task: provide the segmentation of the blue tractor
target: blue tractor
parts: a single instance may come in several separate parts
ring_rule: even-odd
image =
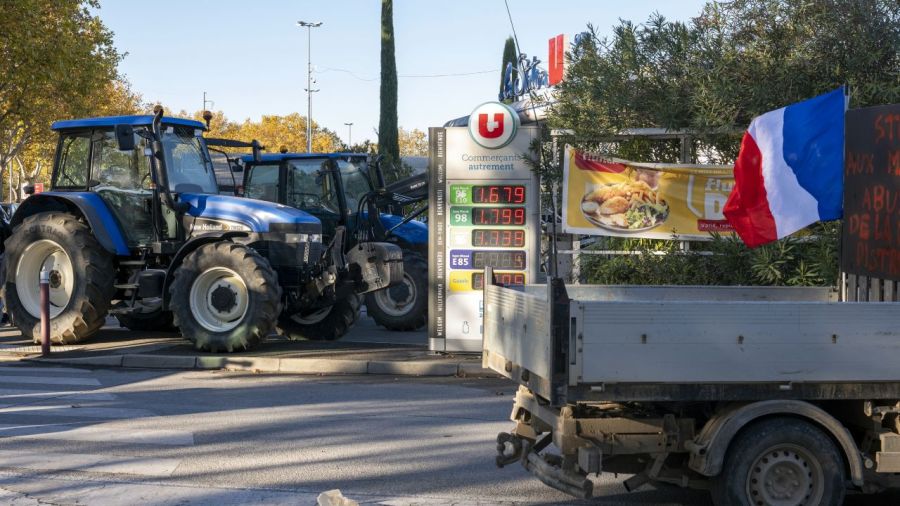
[[[201,122],[164,116],[159,106],[152,116],[122,116],[54,122],[59,138],[49,191],[29,196],[11,218],[12,234],[5,243],[2,291],[9,315],[26,337],[39,338],[39,279],[41,271],[49,271],[51,340],[55,343],[75,343],[91,336],[102,326],[108,313],[114,314],[123,326],[133,329],[176,328],[198,348],[215,352],[248,349],[274,331],[278,321],[297,315],[303,318],[331,307],[335,302],[398,282],[402,277],[401,250],[395,245],[373,242],[362,253],[346,254],[342,229],[323,242],[321,221],[307,212],[274,203],[219,194]]]
[[[425,325],[427,319],[428,269],[427,257],[428,229],[424,223],[415,219],[428,209],[421,204],[427,199],[427,181],[424,174],[386,185],[379,160],[362,153],[283,153],[242,157],[244,196],[278,203],[302,210],[318,218],[323,224],[323,235],[327,240],[338,231],[346,230],[345,250],[349,254],[371,242],[392,244],[402,249],[404,272],[402,281],[382,290],[368,292],[365,296],[367,312],[377,323],[391,330],[415,330]],[[288,321],[283,327],[287,336],[305,337],[303,331],[325,332],[324,328],[332,328],[355,314],[354,301],[350,300],[316,314],[322,329],[293,328]],[[414,211],[405,216],[404,211],[410,208]]]

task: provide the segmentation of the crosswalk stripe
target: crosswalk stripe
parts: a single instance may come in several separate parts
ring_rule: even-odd
[[[18,450],[14,451],[0,450],[0,466],[10,468],[20,468],[47,471],[83,471],[109,473],[117,473],[157,477],[170,477],[180,463],[182,459],[144,457],[140,456],[125,456],[43,452],[35,453]]]
[[[82,406],[75,404],[68,404],[64,405],[23,405],[0,408],[0,416],[17,415],[40,416],[55,416],[85,418],[106,418],[111,419],[152,417],[156,414],[148,410],[127,408]]]
[[[0,366],[0,369],[5,373],[21,373],[25,374],[34,373],[44,374],[48,373],[69,374],[91,374],[96,372],[88,369],[64,367],[42,367],[26,365],[16,365],[8,365]]]
[[[119,399],[116,395],[111,393],[88,391],[83,390],[67,391],[43,391],[23,389],[0,388],[0,406],[5,401],[25,401],[32,399],[63,397],[68,401],[72,400],[85,401],[113,401]]]
[[[0,384],[8,383],[17,384],[35,384],[58,385],[95,386],[101,386],[100,382],[94,378],[74,377],[38,376],[31,376],[7,375],[0,375]]]
[[[189,446],[194,444],[193,433],[188,431],[157,429],[146,429],[120,428],[106,424],[86,425],[75,423],[60,423],[56,424],[24,425],[0,425],[0,439],[10,440],[19,439],[57,440],[72,441],[157,445],[178,446]]]

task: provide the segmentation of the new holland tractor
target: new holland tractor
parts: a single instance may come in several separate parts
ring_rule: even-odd
[[[359,153],[281,153],[242,157],[244,196],[275,202],[305,211],[323,222],[323,234],[327,239],[340,229],[348,231],[344,245],[348,253],[363,247],[371,241],[392,243],[402,249],[403,281],[385,289],[368,292],[365,297],[367,312],[377,323],[391,330],[415,330],[425,325],[427,319],[428,277],[427,251],[428,231],[426,224],[416,220],[428,207],[420,207],[407,216],[403,216],[403,208],[427,200],[427,181],[424,175],[411,177],[386,186],[378,159]],[[356,301],[350,300],[322,310],[317,316],[325,328],[357,314]]]
[[[220,195],[203,134],[203,123],[165,116],[158,106],[152,116],[128,116],[59,121],[51,127],[60,134],[49,191],[29,196],[11,218],[12,234],[5,243],[2,290],[8,313],[24,335],[39,339],[39,273],[49,271],[51,342],[76,343],[96,333],[110,312],[129,329],[160,329],[177,327],[197,348],[215,352],[248,349],[274,331],[278,322],[290,321],[292,328],[304,326],[306,318],[356,294],[382,288],[402,279],[401,248],[387,243],[369,243],[364,251],[345,253],[343,229],[323,243],[321,220],[300,210],[270,202]]]

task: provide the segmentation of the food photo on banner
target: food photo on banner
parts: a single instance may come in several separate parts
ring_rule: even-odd
[[[564,153],[563,228],[566,233],[654,239],[707,240],[715,233],[730,233],[732,229],[722,212],[734,183],[731,166],[720,165],[647,163],[629,161],[579,150],[567,145]]]

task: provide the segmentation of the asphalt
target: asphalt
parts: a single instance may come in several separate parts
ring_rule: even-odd
[[[156,369],[217,369],[259,372],[325,375],[340,374],[370,374],[404,376],[445,376],[474,377],[493,376],[491,372],[482,368],[480,356],[475,354],[450,354],[430,352],[427,346],[428,339],[425,331],[393,332],[378,326],[363,313],[354,328],[339,341],[292,341],[274,335],[250,350],[236,353],[206,353],[194,349],[188,340],[174,333],[132,331],[120,327],[115,319],[109,318],[105,327],[87,341],[73,345],[53,346],[49,358],[40,357],[40,347],[23,337],[16,327],[0,327],[0,360],[16,360],[86,366]]]

